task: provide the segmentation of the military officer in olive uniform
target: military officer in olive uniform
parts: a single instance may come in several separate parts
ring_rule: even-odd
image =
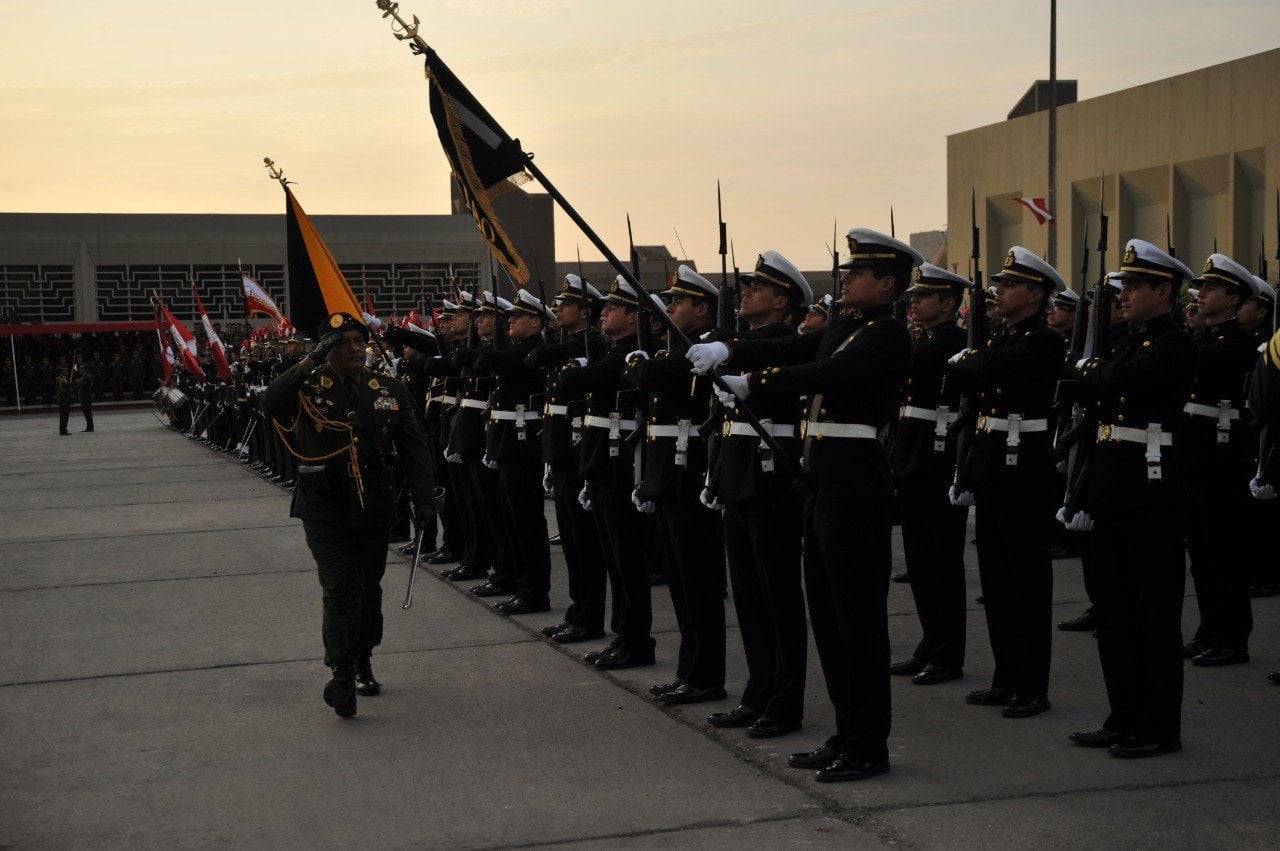
[[[1187,502],[1186,480],[1173,446],[1173,432],[1196,370],[1196,345],[1172,320],[1181,284],[1193,274],[1185,265],[1150,243],[1133,238],[1128,243],[1118,279],[1124,282],[1118,300],[1121,316],[1130,328],[1130,335],[1109,356],[1080,363],[1079,380],[1097,414],[1099,426],[1079,517],[1062,517],[1077,528],[1092,528],[1090,537],[1099,654],[1111,711],[1099,730],[1072,733],[1071,740],[1084,747],[1106,747],[1118,757],[1151,757],[1179,749],[1183,676],[1181,620],[1185,581],[1184,524],[1179,522]]]
[[[59,436],[69,435],[68,425],[72,400],[72,383],[67,366],[60,366],[56,376],[57,401],[59,412]]]
[[[382,637],[381,587],[391,527],[396,519],[393,469],[399,458],[413,494],[419,522],[425,526],[434,521],[432,472],[424,439],[402,383],[364,369],[364,343],[370,335],[366,326],[347,313],[334,313],[322,325],[314,351],[276,378],[262,395],[262,410],[276,421],[276,428],[300,466],[290,515],[302,519],[308,546],[315,560],[323,593],[323,634],[326,663],[333,673],[324,690],[324,700],[342,718],[356,714],[356,694],[373,695],[381,689],[372,672],[370,656]]]

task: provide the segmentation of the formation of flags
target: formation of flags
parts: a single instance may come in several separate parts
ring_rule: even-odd
[[[226,355],[224,345],[215,330],[201,299],[198,291],[193,282],[192,289],[194,298],[206,336],[206,342],[215,363],[220,379],[225,382],[230,379],[230,368]]]

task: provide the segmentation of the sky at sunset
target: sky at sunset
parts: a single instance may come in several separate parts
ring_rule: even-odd
[[[900,233],[945,227],[945,135],[1001,120],[1033,79],[1048,76],[1048,2],[1025,0],[844,0],[699,2],[580,0],[404,0],[401,11],[422,18],[421,33],[617,251],[625,252],[625,214],[630,210],[638,242],[675,244],[674,228],[704,269],[716,263],[715,182],[723,181],[726,217],[742,266],[768,247],[780,250],[804,268],[823,268],[833,221],[887,230],[890,204]],[[395,40],[371,0],[72,0],[60,3],[0,0],[0,210],[11,212],[281,212],[281,193],[266,178],[261,159],[269,155],[284,168],[311,214],[447,213],[450,177],[428,115],[421,61]],[[1280,2],[1062,0],[1059,4],[1059,76],[1079,79],[1081,99],[1276,47],[1280,33]],[[596,255],[562,215],[556,223],[558,257]]]

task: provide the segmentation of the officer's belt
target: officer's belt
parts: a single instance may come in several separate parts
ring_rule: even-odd
[[[459,399],[457,395],[443,395],[438,398],[441,402],[447,405],[455,406],[459,404]]]
[[[604,417],[596,415],[587,415],[584,419],[584,425],[589,428],[597,428],[610,429],[613,425],[613,420],[609,417]],[[617,423],[618,428],[629,431],[634,431],[636,427],[636,420],[623,420],[619,419]]]
[[[754,437],[759,434],[750,423],[733,421],[727,424],[726,436],[739,436]],[[796,436],[796,426],[792,424],[773,424],[768,429],[768,433],[775,438],[792,438]]]
[[[1225,411],[1229,420],[1240,420],[1240,410],[1237,408],[1228,408],[1224,409],[1217,406],[1189,402],[1184,406],[1183,411],[1189,415],[1207,417],[1215,419],[1219,419],[1223,411]]]
[[[1145,457],[1148,481],[1162,480],[1161,455],[1161,447],[1173,445],[1173,434],[1163,430],[1160,424],[1156,423],[1142,428],[1103,424],[1099,425],[1096,439],[1100,442],[1110,441],[1135,443],[1146,446]]]
[[[537,411],[519,411],[491,410],[489,417],[491,421],[530,421],[540,419],[541,413]]]
[[[991,431],[1011,432],[1010,424],[1011,418],[1002,418],[983,415],[977,420],[977,430],[982,431]],[[1027,420],[1023,419],[1016,419],[1016,432],[1023,433],[1043,432],[1048,430],[1048,419]]]
[[[653,438],[679,438],[681,435],[682,427],[678,425],[669,425],[650,424],[645,427],[646,435]],[[686,426],[682,428],[685,437],[702,437],[696,429]]]
[[[568,405],[548,404],[544,406],[544,413],[548,416],[567,416],[568,412]]]
[[[947,424],[954,422],[958,417],[958,412],[944,411],[907,405],[900,409],[900,417],[936,422],[940,420]]]
[[[486,409],[490,406],[487,400],[472,399],[468,398],[461,400],[460,404],[462,408]]]
[[[860,439],[878,439],[878,429],[874,426],[868,424],[854,423],[840,423],[817,421],[806,421],[801,424],[801,437],[806,438],[814,438],[821,439],[825,437]]]

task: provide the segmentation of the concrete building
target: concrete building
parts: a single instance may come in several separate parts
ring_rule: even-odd
[[[1056,224],[1042,226],[1013,198],[1046,196],[1048,95],[1022,99],[1007,121],[948,136],[948,230],[960,241],[949,246],[949,267],[966,275],[969,255],[970,190],[976,191],[978,223],[982,230],[982,266],[988,274],[999,269],[1009,246],[1018,243],[1043,254],[1047,248],[1047,227],[1058,228],[1058,256],[1051,259],[1075,289],[1081,289],[1079,269],[1086,228],[1091,249],[1097,242],[1099,202],[1105,184],[1105,210],[1110,219],[1107,265],[1116,266],[1124,240],[1135,236],[1165,246],[1167,219],[1175,253],[1197,271],[1215,247],[1256,271],[1260,246],[1265,239],[1267,256],[1276,255],[1276,193],[1280,185],[1280,111],[1274,104],[1280,85],[1280,53],[1278,49],[1071,104],[1060,94]],[[1095,279],[1099,270],[1094,256],[1089,277]]]
[[[145,321],[151,318],[150,292],[156,289],[180,318],[196,314],[189,281],[195,281],[212,319],[237,321],[243,314],[238,263],[268,289],[287,315],[285,224],[284,215],[74,214],[0,213],[0,324]],[[469,214],[371,216],[311,216],[358,297],[367,291],[378,315],[403,314],[450,293],[452,274],[465,286],[489,286],[494,263]],[[551,198],[514,191],[500,199],[504,225],[532,268],[539,259],[551,269],[554,241]],[[509,295],[512,287],[499,270],[499,290]]]

